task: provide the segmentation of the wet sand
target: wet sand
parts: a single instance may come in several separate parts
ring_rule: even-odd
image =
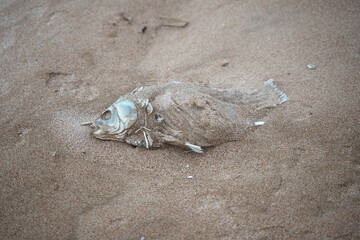
[[[360,237],[360,83],[360,1],[341,1],[275,1],[244,0],[238,1],[80,1],[5,1],[0,4],[0,99],[1,103],[0,168],[0,239],[9,239],[156,239],[355,239]],[[270,112],[262,119],[266,124],[247,133],[241,140],[206,149],[204,154],[189,153],[175,147],[147,150],[116,142],[99,141],[89,135],[90,129],[79,124],[94,119],[120,96],[138,87],[173,81],[248,91],[259,88],[270,78],[274,78],[278,87],[288,95],[289,101]],[[186,27],[167,27],[159,17],[172,17],[190,22]],[[314,64],[317,68],[309,70],[306,64]]]

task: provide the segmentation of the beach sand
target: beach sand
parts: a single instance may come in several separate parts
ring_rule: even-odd
[[[0,137],[0,239],[7,239],[156,239],[357,239],[360,235],[360,2],[347,0],[291,1],[272,0],[210,1],[91,1],[1,1],[0,6],[0,92],[2,133]],[[103,141],[90,137],[90,128],[79,126],[83,122],[93,120],[122,95],[138,87],[174,81],[244,91],[258,89],[270,78],[274,78],[278,87],[288,95],[289,100],[267,114],[262,120],[266,123],[245,134],[241,140],[206,149],[204,154],[190,153],[172,146],[152,150],[132,147],[124,143]],[[161,17],[181,19],[189,23],[184,27],[165,26],[168,20]],[[317,68],[310,70],[307,64],[314,64]]]

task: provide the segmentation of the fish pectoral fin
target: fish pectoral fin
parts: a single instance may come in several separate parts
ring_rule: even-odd
[[[203,153],[203,149],[199,146],[188,143],[185,143],[185,146],[189,147],[191,150],[197,153]]]

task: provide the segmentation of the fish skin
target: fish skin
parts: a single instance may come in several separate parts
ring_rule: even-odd
[[[124,137],[120,139],[112,136],[104,140],[112,140],[123,141],[129,144],[148,148],[159,147],[168,144],[186,148],[201,153],[203,147],[215,146],[225,142],[238,140],[249,128],[253,127],[255,122],[265,115],[264,109],[271,108],[287,100],[287,96],[278,90],[271,79],[265,85],[265,86],[257,91],[250,93],[241,92],[230,89],[224,90],[210,87],[206,87],[177,82],[173,83],[167,83],[139,88],[121,97],[117,102],[121,99],[125,99],[135,104],[137,117],[136,121],[130,126],[126,130]],[[101,139],[105,139],[103,135]]]

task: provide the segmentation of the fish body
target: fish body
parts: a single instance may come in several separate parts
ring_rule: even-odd
[[[101,117],[92,122],[93,130],[92,135],[100,139],[122,141],[132,145],[148,148],[159,147],[168,144],[186,148],[201,154],[203,147],[215,146],[225,142],[238,140],[249,128],[257,126],[256,121],[264,115],[263,109],[272,108],[286,101],[288,96],[278,90],[271,79],[262,88],[250,94],[229,89],[224,90],[220,89],[176,82],[138,88],[123,96],[102,113]]]

